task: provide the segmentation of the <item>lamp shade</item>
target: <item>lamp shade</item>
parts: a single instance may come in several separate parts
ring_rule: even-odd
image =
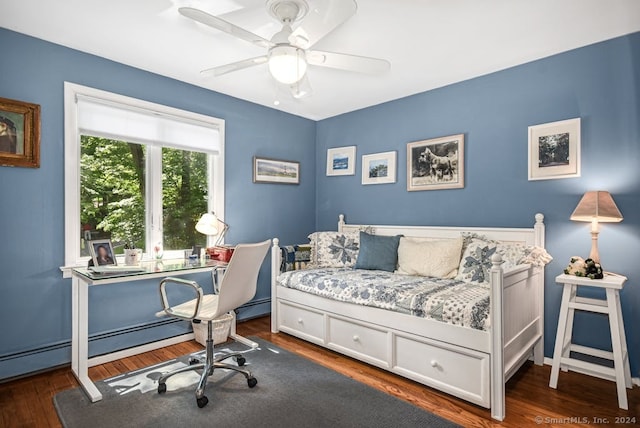
[[[623,216],[618,209],[610,193],[606,191],[587,191],[584,195],[575,209],[570,218],[571,220],[576,221],[593,222],[594,220],[598,222],[619,222],[623,220]]]
[[[219,234],[219,222],[215,214],[211,213],[206,213],[201,216],[195,227],[198,232],[208,236],[215,235]]]

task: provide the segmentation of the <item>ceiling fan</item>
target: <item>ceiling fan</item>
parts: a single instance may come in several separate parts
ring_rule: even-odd
[[[204,75],[220,76],[228,73],[267,63],[270,73],[277,82],[289,86],[294,98],[303,98],[312,92],[306,73],[309,65],[369,74],[382,74],[391,68],[388,60],[341,53],[335,53],[310,49],[321,39],[355,14],[357,7],[355,0],[317,0],[314,8],[310,9],[306,0],[267,0],[266,5],[269,14],[281,23],[282,29],[268,40],[218,17],[193,7],[181,7],[178,12],[186,17],[246,41],[267,49],[265,55],[207,69],[200,73]]]

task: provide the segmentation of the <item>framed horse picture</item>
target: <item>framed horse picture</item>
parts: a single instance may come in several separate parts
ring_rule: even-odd
[[[407,143],[407,191],[414,191],[452,189],[464,188],[464,134],[449,136]]]

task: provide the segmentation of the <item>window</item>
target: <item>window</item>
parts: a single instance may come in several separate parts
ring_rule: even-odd
[[[116,253],[121,253],[126,243],[133,244],[149,253],[159,243],[170,257],[170,252],[207,244],[207,237],[195,231],[195,224],[202,213],[213,210],[220,218],[224,218],[224,121],[218,119],[76,85],[65,82],[65,265],[71,266],[85,263],[88,256],[86,239],[110,238],[113,242]]]

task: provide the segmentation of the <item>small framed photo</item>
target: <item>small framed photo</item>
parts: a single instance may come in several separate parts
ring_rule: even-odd
[[[327,154],[327,160],[326,175],[329,176],[355,175],[356,146],[347,146],[345,147],[341,147],[328,149]]]
[[[455,135],[420,141],[407,143],[407,191],[413,191],[451,189],[464,188],[464,134]]]
[[[362,156],[362,185],[375,184],[396,183],[396,151],[387,152],[365,155]]]
[[[528,127],[528,177],[528,181],[580,177],[581,171],[581,148],[580,131],[581,125],[580,118],[566,120]]]
[[[295,161],[290,161],[266,158],[254,156],[253,161],[253,183],[260,183],[294,184],[300,184],[300,163]]]
[[[8,99],[0,98],[0,166],[27,167],[36,168],[40,167],[40,105]]]
[[[88,241],[91,255],[93,262],[93,266],[116,266],[117,262],[113,248],[112,243],[110,239],[103,239],[101,240],[96,240]]]

